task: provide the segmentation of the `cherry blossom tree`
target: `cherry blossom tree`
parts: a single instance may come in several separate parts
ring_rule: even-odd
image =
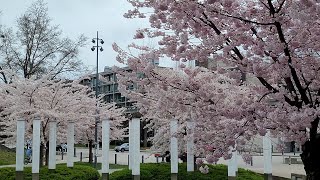
[[[126,116],[125,108],[118,108],[115,103],[106,103],[104,102],[100,99],[98,107],[99,111],[98,115],[94,114],[94,119],[98,117],[100,123],[98,123],[98,141],[101,141],[102,132],[102,128],[100,125],[103,119],[109,119],[110,123],[110,140],[121,140],[127,135],[125,135],[128,129],[128,128],[124,127],[124,123],[128,120]],[[77,129],[78,140],[79,143],[83,143],[88,144],[89,150],[89,162],[91,163],[93,162],[93,158],[92,154],[93,150],[93,146],[95,135],[95,122],[94,120],[90,122],[86,124],[81,124],[81,127]]]
[[[320,161],[319,114],[320,79],[319,72],[320,68],[319,57],[319,14],[320,3],[315,0],[281,0],[277,1],[269,0],[255,1],[249,0],[203,0],[199,1],[175,0],[160,0],[148,1],[128,0],[134,8],[125,14],[125,18],[149,18],[150,27],[137,30],[136,39],[147,37],[157,39],[159,46],[153,49],[135,44],[128,45],[132,48],[146,51],[136,56],[133,56],[114,45],[114,49],[119,53],[118,61],[127,63],[133,71],[143,73],[147,79],[139,80],[132,73],[131,82],[135,80],[145,83],[143,87],[146,92],[148,87],[147,83],[149,79],[164,89],[171,85],[178,85],[180,89],[186,90],[186,83],[181,83],[173,78],[173,84],[155,81],[160,75],[154,71],[154,67],[147,61],[151,59],[160,59],[165,56],[169,57],[175,61],[185,61],[195,60],[201,63],[205,63],[212,59],[217,62],[222,62],[226,65],[235,69],[230,77],[236,80],[242,87],[245,83],[242,74],[255,77],[261,85],[248,88],[254,93],[252,109],[243,112],[242,107],[245,103],[241,93],[234,91],[226,96],[234,96],[232,103],[235,107],[229,112],[236,117],[223,116],[225,120],[221,117],[217,122],[225,127],[232,123],[234,118],[238,123],[240,119],[247,119],[243,125],[248,130],[236,129],[240,136],[250,138],[258,130],[262,135],[268,128],[274,136],[284,137],[289,141],[293,140],[304,144],[301,156],[307,175],[307,179],[320,179]],[[217,105],[216,100],[205,104],[197,104],[194,108],[201,108],[199,115],[209,114],[216,111],[209,108]],[[208,76],[201,77],[201,87],[207,81],[204,77],[208,77],[215,71],[207,71]],[[211,123],[212,119],[206,119],[202,121],[196,120],[204,126]],[[146,103],[146,99],[140,98],[141,102]],[[204,92],[202,98],[208,98]],[[187,89],[190,94],[194,89]],[[220,111],[227,111],[224,106]],[[227,143],[230,138],[223,138]],[[206,88],[207,92],[215,90]],[[188,81],[193,82],[194,76]],[[230,137],[231,142],[235,137]],[[239,114],[235,113],[239,110]]]
[[[14,82],[1,86],[1,96],[3,100],[1,106],[3,110],[1,115],[6,118],[2,124],[5,125],[5,129],[4,133],[10,137],[6,141],[15,140],[16,131],[15,127],[16,121],[19,117],[23,117],[26,121],[26,133],[29,140],[32,136],[32,121],[36,116],[41,118],[41,137],[42,147],[49,142],[49,120],[57,120],[57,136],[58,142],[66,142],[67,128],[68,121],[74,121],[75,125],[76,137],[75,141],[80,142],[84,132],[87,132],[95,124],[96,110],[100,111],[99,118],[106,118],[106,114],[111,121],[112,134],[115,136],[122,137],[121,122],[125,119],[121,118],[122,114],[114,105],[102,103],[96,98],[89,87],[82,85],[77,81],[59,80],[50,80],[52,77],[45,77],[38,80],[23,79],[14,76]],[[91,138],[92,134],[86,134]]]
[[[179,139],[180,153],[186,152],[185,147],[188,137],[187,121],[195,121],[195,126],[196,132],[201,132],[194,135],[197,148],[196,155],[201,157],[205,155],[210,163],[216,162],[221,155],[226,158],[230,157],[229,148],[235,146],[235,142],[239,143],[238,148],[242,148],[247,140],[251,140],[249,134],[243,135],[241,134],[252,127],[252,135],[258,134],[265,135],[265,128],[256,123],[248,123],[249,119],[254,117],[251,112],[254,110],[253,103],[256,99],[248,85],[238,86],[237,81],[217,73],[210,73],[206,68],[185,69],[186,75],[170,69],[157,68],[153,70],[152,76],[157,78],[144,77],[141,81],[135,80],[135,84],[141,88],[137,90],[126,90],[126,88],[133,80],[132,76],[133,72],[126,73],[119,76],[120,90],[128,97],[137,102],[140,111],[149,122],[148,128],[155,130],[155,135],[152,140],[155,148],[164,152],[169,149],[169,142],[170,134],[168,129],[171,118],[179,120],[179,131],[177,135]],[[235,101],[236,96],[241,96],[241,100]],[[218,147],[217,151],[213,151],[213,147]],[[226,144],[225,139],[231,139]],[[233,93],[238,91],[238,94]]]

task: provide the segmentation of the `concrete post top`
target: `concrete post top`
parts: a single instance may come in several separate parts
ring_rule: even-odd
[[[135,118],[141,118],[142,116],[140,112],[135,112],[131,114],[132,119]]]
[[[105,118],[101,121],[110,121],[110,119],[109,118]]]
[[[40,121],[41,120],[40,116],[35,116],[34,119],[34,121]]]
[[[18,121],[25,121],[25,119],[21,117],[16,120]]]

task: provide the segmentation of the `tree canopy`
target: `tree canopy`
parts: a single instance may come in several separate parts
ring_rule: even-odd
[[[55,77],[61,75],[66,75],[66,73],[77,73],[83,69],[84,67],[80,59],[78,60],[79,48],[84,46],[87,38],[80,34],[79,39],[73,40],[69,38],[63,38],[61,29],[56,25],[52,25],[52,21],[48,14],[48,9],[43,0],[38,0],[31,5],[26,12],[17,19],[17,24],[16,31],[14,31],[10,28],[3,27],[1,32],[2,40],[0,51],[0,66],[1,74],[0,78],[6,83],[10,83],[10,78],[6,72],[9,70],[19,74],[20,75],[25,78],[39,78],[47,74],[51,74]]]
[[[258,132],[263,136],[268,128],[274,136],[283,137],[288,141],[296,141],[303,144],[303,152],[301,156],[309,179],[320,179],[319,152],[320,148],[319,129],[320,81],[319,40],[319,30],[320,2],[313,0],[218,0],[197,0],[193,1],[185,0],[160,0],[148,1],[128,0],[134,8],[124,15],[127,18],[149,18],[150,27],[138,30],[134,38],[139,39],[147,37],[154,38],[158,41],[158,47],[153,48],[132,44],[128,47],[145,51],[138,56],[134,56],[114,44],[114,50],[119,53],[118,62],[125,62],[136,72],[144,73],[146,78],[142,79],[135,78],[133,74],[126,74],[124,82],[130,83],[134,80],[144,92],[150,92],[153,87],[164,89],[170,87],[180,91],[165,91],[175,98],[182,96],[189,101],[193,100],[198,105],[187,104],[195,113],[194,119],[198,127],[205,127],[206,131],[201,131],[197,133],[208,135],[214,138],[216,131],[225,135],[220,138],[221,142],[233,146],[244,137],[250,138]],[[150,59],[160,59],[165,56],[175,61],[185,62],[195,60],[200,63],[207,64],[212,62],[225,64],[214,69],[210,69],[204,73],[199,73],[199,70],[191,70],[182,66],[186,75],[187,81],[179,80],[166,74],[160,74],[156,71],[154,66],[149,63]],[[236,91],[226,93],[226,97],[233,96],[233,108],[226,109],[226,101],[218,101],[214,97],[220,93],[212,85],[219,83],[218,79],[212,74],[221,73],[238,82],[237,86],[243,86],[250,89],[245,96],[253,95],[252,103],[243,98],[242,91]],[[227,116],[223,119],[214,117],[212,111],[222,113],[226,111],[235,117]],[[216,126],[210,126],[212,121],[225,127],[224,131],[217,131]],[[146,102],[148,95],[142,93],[138,100],[142,103]],[[181,108],[175,104],[180,101],[167,99],[176,108]],[[230,87],[221,87],[223,92],[227,92]],[[228,126],[240,121],[243,125]],[[198,98],[190,97],[189,94],[198,94]],[[251,79],[256,79],[258,84],[252,83]],[[242,74],[246,74],[247,81],[243,78]],[[218,104],[222,104],[224,108],[219,108]],[[208,113],[213,115],[210,117],[206,117]],[[158,103],[165,98],[159,98]],[[168,106],[161,106],[161,110]],[[159,90],[152,93],[158,94]],[[228,136],[230,133],[236,136]]]

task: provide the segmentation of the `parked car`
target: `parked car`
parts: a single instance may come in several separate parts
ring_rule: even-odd
[[[63,152],[61,151],[66,152],[67,152],[67,144],[64,143],[64,144],[57,145],[56,147],[56,151],[58,151]]]
[[[116,146],[114,150],[117,152],[122,151],[120,152],[129,151],[129,143],[125,143],[123,144],[119,145],[121,146]]]

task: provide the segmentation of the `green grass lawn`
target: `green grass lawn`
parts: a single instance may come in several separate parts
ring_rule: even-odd
[[[194,172],[186,172],[187,167],[186,163],[179,164],[178,180],[228,180],[227,166],[223,165],[208,165],[210,169],[208,174],[202,174],[197,170]],[[170,163],[147,163],[145,164],[141,164],[140,171],[141,179],[163,180],[170,179],[171,174],[170,171]],[[263,180],[264,178],[263,176],[254,172],[239,168],[237,180]],[[110,176],[111,180],[132,180],[131,170],[127,168],[119,171],[113,172]]]
[[[2,149],[0,149],[0,166],[3,165],[10,165],[15,164],[16,157],[16,153],[13,151]],[[121,165],[111,164],[109,166],[110,169],[121,169],[129,167],[126,165]],[[83,165],[93,167],[93,164],[91,164],[87,162],[75,162],[75,165]],[[97,167],[98,170],[101,169],[101,163],[99,163],[98,162]],[[65,165],[65,163],[60,165],[57,166]]]
[[[0,165],[8,165],[15,164],[16,157],[16,153],[14,151],[10,151],[1,149],[0,152]]]
[[[109,165],[109,169],[121,169],[128,168],[128,166],[126,165],[110,164]],[[73,164],[78,165],[85,166],[94,167],[94,165],[90,163],[86,162],[76,162]],[[100,170],[101,170],[102,163],[101,165],[101,163],[97,163],[97,168],[95,169]],[[65,164],[60,164],[56,166],[64,166],[67,164],[63,163]]]
[[[41,167],[40,170],[40,179],[51,180],[95,180],[99,179],[100,176],[97,170],[91,167],[87,166],[80,165],[76,165],[72,168],[67,168],[65,163],[64,165],[57,165],[57,168],[53,171],[49,171],[47,167]],[[3,180],[14,180],[15,178],[15,167],[6,167],[4,168],[0,168],[0,179]],[[24,180],[32,180],[32,172],[31,167],[25,167],[24,170]]]

